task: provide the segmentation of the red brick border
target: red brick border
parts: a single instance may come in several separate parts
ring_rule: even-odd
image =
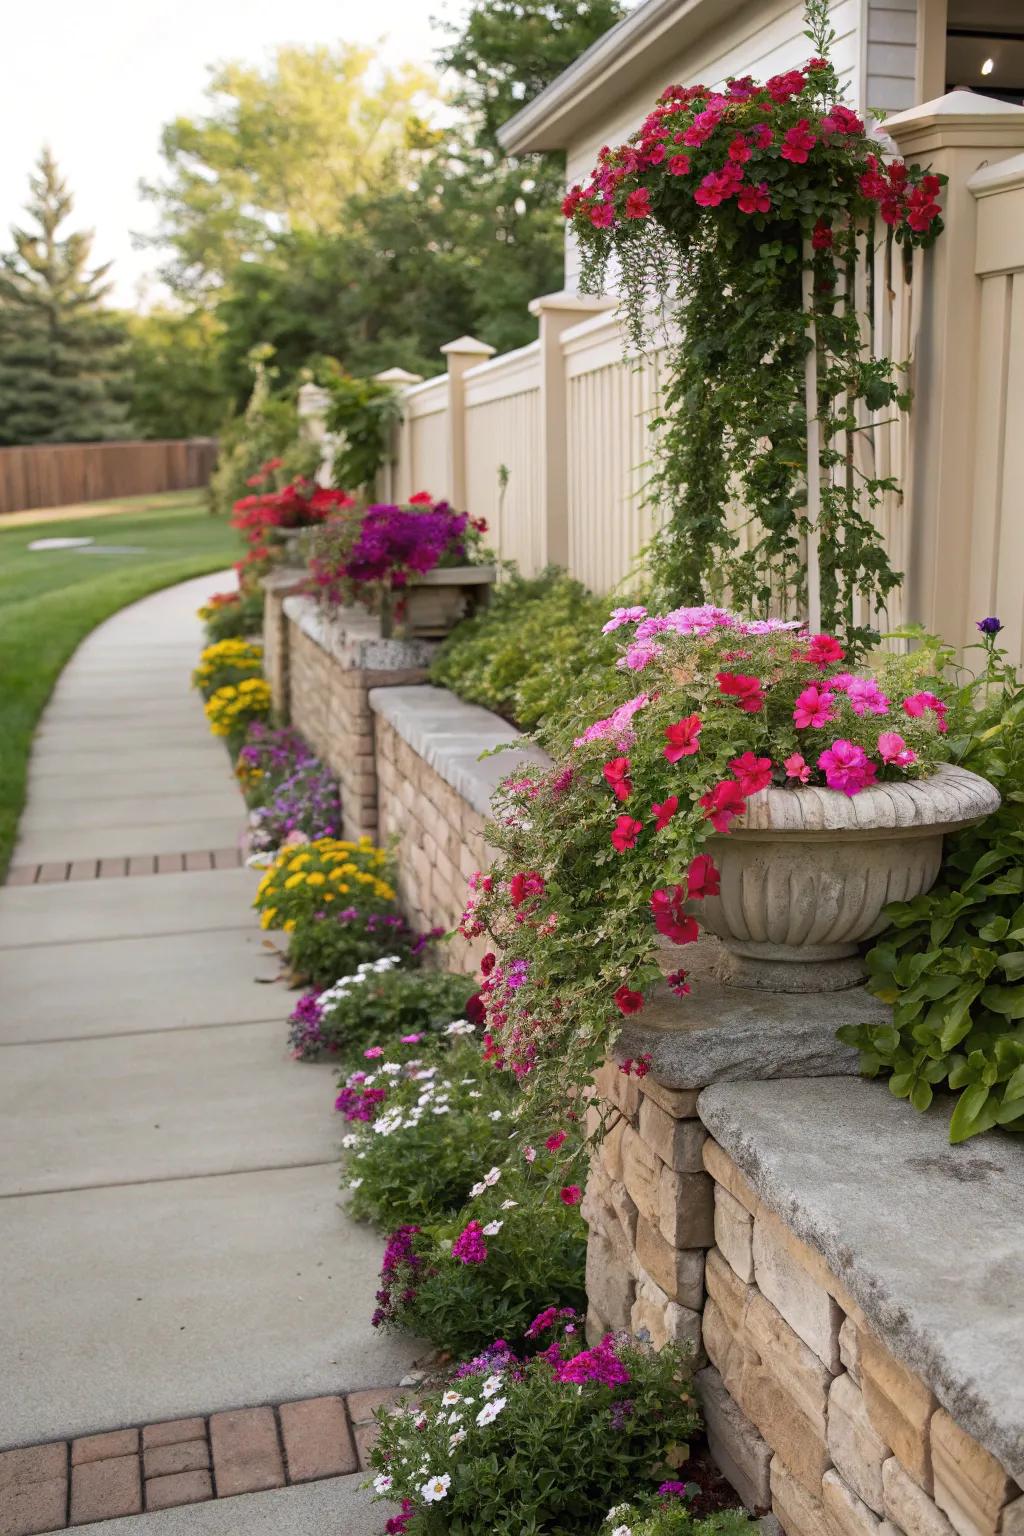
[[[28,1536],[150,1511],[366,1471],[375,1434],[374,1411],[405,1395],[399,1387],[380,1388],[218,1412],[205,1416],[159,1422],[0,1452],[0,1531],[5,1536]]]
[[[231,869],[241,867],[244,862],[242,851],[236,847],[219,849],[113,858],[80,859],[73,861],[52,861],[39,864],[12,867],[8,872],[6,885],[27,885],[69,882],[130,876]]]

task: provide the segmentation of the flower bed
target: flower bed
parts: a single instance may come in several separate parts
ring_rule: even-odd
[[[201,652],[200,661],[192,676],[192,685],[207,699],[220,688],[249,678],[262,676],[263,650],[261,645],[240,638],[228,638],[211,643]]]
[[[237,755],[252,724],[258,721],[266,721],[271,713],[272,703],[269,685],[261,678],[251,676],[235,684],[218,687],[207,699],[204,709],[212,734],[224,738],[233,757]]]
[[[398,968],[398,958],[386,956],[377,961],[361,964],[353,975],[342,978],[325,991],[306,993],[299,1001],[289,1021],[292,1026],[290,1043],[296,1059],[313,1060],[325,1052],[350,1058],[376,1043],[414,1035],[428,1040],[437,1035],[454,1020],[463,1017],[479,986],[472,976],[439,972],[411,972]]]
[[[248,845],[254,852],[274,851],[287,844],[312,842],[336,836],[341,829],[341,804],[337,782],[298,733],[290,728],[273,728],[259,721],[251,725],[236,761],[236,773],[250,808]]]

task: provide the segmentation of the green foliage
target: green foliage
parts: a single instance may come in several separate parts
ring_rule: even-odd
[[[203,623],[207,642],[212,644],[224,639],[243,638],[262,633],[264,598],[262,588],[251,591],[239,593],[236,600],[219,604],[208,603],[198,611]]]
[[[414,935],[406,927],[396,928],[386,927],[375,921],[375,913],[345,922],[338,921],[328,914],[316,915],[298,921],[289,938],[288,963],[294,979],[321,988],[329,986],[339,977],[353,974],[359,965],[389,955],[398,956],[403,964],[413,964],[417,961],[413,953]]]
[[[257,349],[249,361],[252,378],[252,388],[244,413],[227,424],[221,432],[218,459],[209,486],[211,510],[218,515],[229,515],[236,501],[252,493],[250,482],[271,459],[282,461],[271,482],[264,479],[260,489],[267,490],[286,483],[297,474],[313,472],[320,457],[319,446],[301,441],[295,389],[275,393],[272,387],[277,371],[267,366],[268,348]]]
[[[126,314],[129,345],[127,360],[130,371],[130,414],[136,430],[145,438],[180,438],[217,435],[234,402],[221,365],[221,328],[213,316],[199,310],[179,311],[159,308],[144,314]]]
[[[341,43],[334,47],[279,46],[269,69],[238,62],[224,64],[213,73],[207,91],[208,113],[196,119],[178,117],[163,130],[162,153],[168,169],[164,180],[144,188],[159,209],[162,223],[151,243],[174,252],[162,275],[176,293],[193,299],[232,280],[240,264],[271,251],[278,231],[341,232],[347,225],[352,198],[399,185],[411,169],[411,155],[425,133],[418,111],[434,95],[430,78],[411,66],[385,67],[369,49]]]
[[[616,1506],[609,1515],[605,1525],[601,1527],[599,1536],[608,1536],[612,1527],[624,1526],[632,1536],[750,1536],[759,1529],[758,1523],[741,1509],[720,1512],[703,1516],[693,1514],[684,1501],[676,1497],[660,1498],[650,1496],[640,1501]]]
[[[320,1022],[321,1048],[338,1052],[343,1059],[353,1057],[367,1047],[414,1033],[436,1035],[447,1025],[464,1017],[467,1003],[479,988],[473,976],[428,970],[410,971],[397,969],[368,975],[358,985],[352,985],[326,1007]]]
[[[380,1435],[370,1455],[374,1469],[393,1480],[388,1496],[411,1500],[410,1536],[479,1536],[482,1531],[509,1536],[593,1536],[615,1501],[636,1494],[638,1484],[669,1478],[688,1456],[688,1441],[699,1425],[688,1360],[671,1345],[656,1353],[633,1342],[615,1342],[615,1356],[628,1380],[612,1386],[600,1380],[559,1381],[552,1360],[540,1355],[520,1369],[502,1365],[502,1357],[475,1362],[480,1371],[451,1380],[445,1395],[439,1390],[421,1395],[419,1414],[379,1415]],[[579,1354],[583,1341],[576,1334],[562,1345],[564,1356]],[[423,1494],[439,1478],[445,1494],[430,1501]]]
[[[44,150],[30,182],[32,198],[26,209],[38,230],[12,229],[14,250],[0,257],[0,445],[103,440],[130,437],[135,430],[128,420],[125,331],[118,317],[103,307],[111,287],[105,280],[110,265],[88,270],[93,235],[80,231],[61,238],[58,231],[73,209],[72,198],[49,150]]]
[[[960,733],[950,743],[956,761],[994,783],[1004,799],[1001,809],[973,828],[947,839],[940,878],[930,893],[886,909],[890,927],[867,956],[871,991],[894,1007],[892,1026],[847,1026],[839,1036],[861,1050],[861,1068],[870,1076],[888,1073],[890,1091],[923,1112],[932,1102],[934,1090],[944,1084],[959,1095],[950,1122],[950,1140],[957,1143],[995,1127],[1024,1132],[1024,700],[1024,687],[1011,668],[1000,665],[990,653],[990,666],[979,685],[968,684],[961,694]]]
[[[383,1131],[355,1122],[348,1136],[351,1152],[347,1168],[353,1215],[388,1230],[407,1223],[425,1225],[451,1215],[464,1203],[471,1186],[492,1166],[503,1162],[508,1153],[515,1089],[506,1076],[483,1064],[477,1044],[454,1037],[457,1044],[441,1058],[419,1051],[436,1071],[431,1077],[399,1079],[389,1090]],[[429,1093],[429,1108],[413,1114],[423,1093]],[[388,1057],[401,1051],[396,1046]]]
[[[479,1353],[496,1338],[506,1338],[518,1351],[538,1309],[539,1301],[581,1313],[586,1310],[586,1227],[577,1207],[561,1203],[549,1175],[530,1165],[508,1164],[498,1184],[464,1206],[454,1219],[434,1225],[414,1237],[415,1252],[420,1261],[415,1271],[408,1266],[388,1280],[397,1299],[385,1323],[424,1338],[456,1359]],[[464,1264],[452,1255],[452,1243],[472,1219],[484,1225],[487,1256],[483,1262]],[[497,1223],[499,1231],[487,1231]]]
[[[536,729],[547,718],[563,716],[569,703],[596,681],[605,678],[616,653],[614,639],[599,632],[608,614],[608,601],[591,595],[583,586],[552,567],[533,580],[514,576],[498,585],[487,608],[460,623],[441,647],[432,667],[431,680],[470,702],[485,706],[526,730]]]
[[[390,457],[393,430],[401,419],[401,402],[394,389],[373,379],[341,375],[328,380],[330,398],[326,422],[327,430],[341,435],[342,441],[335,455],[332,468],[334,485],[354,492],[364,488],[372,495],[377,476]]]

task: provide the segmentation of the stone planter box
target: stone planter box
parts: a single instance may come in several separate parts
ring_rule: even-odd
[[[439,567],[420,575],[398,594],[392,594],[392,602],[398,613],[391,620],[394,630],[409,638],[440,638],[448,634],[457,623],[488,601],[491,587],[495,581],[496,571],[494,565],[467,565],[455,567]]]
[[[729,834],[711,837],[708,847],[721,873],[721,893],[692,908],[709,931],[723,940],[731,957],[730,984],[784,992],[826,992],[857,985],[866,975],[858,947],[884,928],[883,908],[890,902],[910,900],[930,889],[939,873],[943,836],[974,824],[998,808],[1000,797],[989,781],[948,763],[926,779],[876,785],[852,798],[820,787],[770,788],[750,797],[746,812],[734,822]]]

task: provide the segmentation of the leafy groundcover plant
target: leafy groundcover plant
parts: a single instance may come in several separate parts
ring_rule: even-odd
[[[220,688],[249,678],[262,676],[263,656],[263,645],[242,639],[225,639],[206,646],[201,653],[199,663],[192,674],[192,685],[207,699]]]
[[[566,1186],[568,1199],[551,1200],[552,1180],[558,1173],[543,1156],[536,1164],[507,1163],[495,1184],[478,1181],[479,1194],[472,1196],[453,1220],[421,1228],[403,1224],[390,1237],[382,1265],[374,1326],[400,1328],[430,1341],[435,1347],[456,1358],[477,1353],[497,1336],[512,1342],[518,1350],[530,1353],[534,1336],[526,1336],[540,1295],[550,1298],[559,1311],[578,1312],[585,1309],[586,1228],[576,1200],[578,1186]]]
[[[610,1510],[598,1536],[748,1536],[758,1529],[757,1523],[742,1510],[725,1511],[702,1516],[693,1514],[685,1499],[685,1485],[675,1482],[666,1482],[660,1493],[635,1502],[617,1505]]]
[[[587,1350],[578,1322],[559,1317],[554,1307],[536,1317],[535,1332],[555,1340],[527,1361],[517,1357],[503,1340],[457,1370],[446,1385],[424,1395],[417,1407],[379,1415],[380,1436],[371,1454],[377,1495],[403,1504],[388,1530],[416,1536],[478,1536],[484,1531],[504,1536],[594,1536],[611,1506],[645,1486],[670,1481],[688,1457],[688,1441],[699,1425],[688,1360],[671,1345],[656,1354],[627,1337],[609,1337]]]
[[[249,730],[236,760],[236,773],[250,808],[248,843],[252,853],[264,853],[292,843],[314,842],[335,836],[341,828],[341,807],[338,783],[299,734],[291,728],[274,728],[257,721]]]
[[[679,947],[680,961],[699,932],[700,899],[717,890],[718,874],[708,837],[726,835],[749,798],[770,785],[824,784],[852,797],[877,780],[898,781],[925,773],[948,755],[943,699],[919,684],[920,658],[890,657],[872,674],[852,673],[836,640],[772,620],[751,622],[706,605],[650,618],[639,608],[620,611],[611,622],[633,632],[611,677],[602,719],[569,721],[555,743],[556,764],[543,775],[515,775],[504,783],[488,835],[501,854],[487,876],[479,876],[461,927],[470,936],[488,930],[503,958],[486,957],[482,992],[490,1054],[537,1090],[537,1103],[562,1103],[584,1086],[607,1055],[621,1016],[639,1013],[663,972],[657,958],[659,938]],[[682,965],[667,978],[681,997],[691,987]]]
[[[978,826],[948,839],[939,879],[930,893],[886,909],[891,928],[868,954],[871,990],[893,1006],[892,1026],[851,1026],[840,1031],[842,1039],[862,1049],[862,1067],[871,1077],[888,1071],[890,1090],[922,1112],[930,1106],[934,1089],[945,1083],[959,1095],[950,1123],[950,1139],[956,1143],[996,1126],[1024,1132],[1024,696],[1024,684],[995,648],[1000,622],[994,616],[977,622],[989,660],[983,676],[960,689],[949,747],[954,759],[993,782],[1004,798],[1001,809]]]
[[[453,1021],[444,1037],[447,1048],[429,1047],[417,1039],[366,1048],[363,1067],[341,1080],[336,1106],[349,1124],[342,1145],[349,1154],[343,1179],[350,1192],[352,1213],[389,1231],[409,1223],[422,1226],[455,1214],[476,1181],[487,1187],[499,1183],[514,1131],[515,1087],[507,1078],[488,1069],[468,1021]]]
[[[197,612],[204,625],[207,642],[211,644],[225,639],[242,638],[260,633],[262,629],[264,600],[262,590],[257,588],[253,591],[237,591],[213,594]]]
[[[423,970],[411,971],[401,969],[399,956],[389,956],[360,965],[354,974],[342,978],[324,992],[307,992],[299,1001],[289,1020],[291,1027],[290,1044],[295,1058],[312,1061],[326,1052],[349,1058],[378,1042],[394,1040],[414,1033],[428,1040],[437,1035],[451,1022],[463,1017],[478,988],[472,976]]]
[[[615,656],[614,641],[600,631],[607,611],[604,600],[590,594],[582,584],[553,568],[530,580],[515,575],[495,588],[487,608],[458,624],[440,650],[432,666],[431,680],[470,702],[489,708],[525,730],[534,730],[548,715],[557,720],[590,682],[603,675]]]
[[[230,684],[217,688],[206,701],[204,709],[212,734],[225,739],[233,758],[237,755],[253,722],[268,720],[272,707],[271,687],[264,679],[250,676],[235,684]]]
[[[355,971],[359,964],[393,952],[417,959],[427,940],[414,935],[396,909],[388,855],[365,837],[356,842],[331,838],[282,847],[264,874],[254,901],[264,929],[280,929],[289,935],[288,959],[293,975],[321,987]]]

